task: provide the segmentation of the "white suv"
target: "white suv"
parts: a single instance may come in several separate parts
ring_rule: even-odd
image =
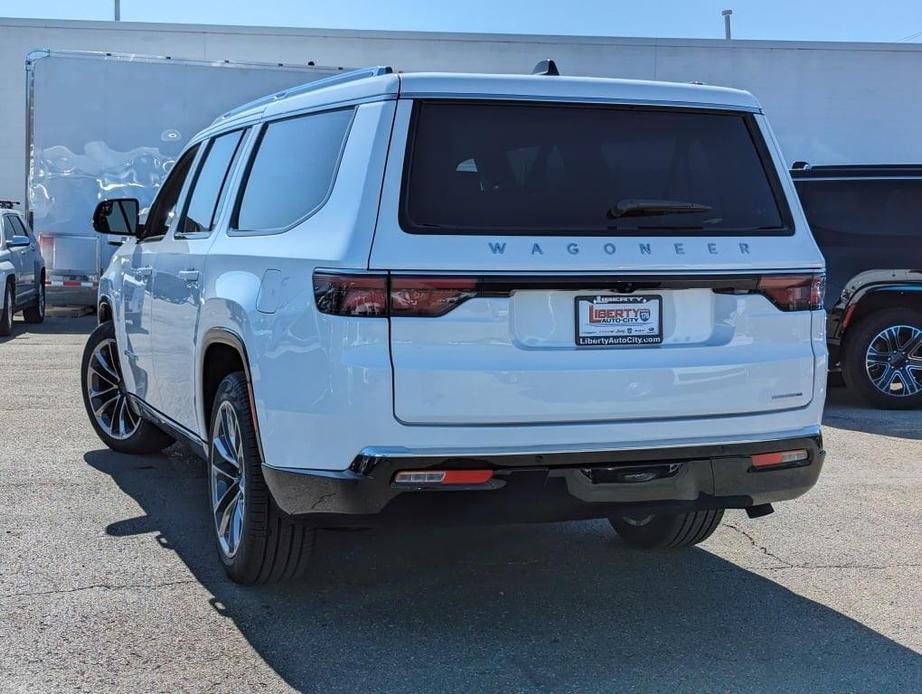
[[[91,422],[105,443],[117,451],[150,452],[181,439],[209,461],[209,497],[220,556],[233,580],[252,584],[301,574],[307,564],[316,527],[372,525],[381,522],[496,522],[607,518],[627,543],[644,547],[687,546],[710,536],[727,508],[744,508],[754,517],[810,489],[824,461],[820,433],[827,365],[822,302],[824,265],[765,117],[750,93],[703,86],[534,75],[397,74],[377,68],[342,75],[269,97],[226,114],[189,143],[141,225],[132,198],[101,202],[93,222],[98,231],[128,235],[99,285],[99,326],[88,341],[83,361],[84,395]]]

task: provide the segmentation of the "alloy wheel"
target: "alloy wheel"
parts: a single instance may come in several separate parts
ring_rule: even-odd
[[[231,403],[225,401],[220,404],[212,434],[210,462],[210,484],[212,508],[217,538],[222,551],[228,558],[233,557],[238,550],[242,536],[245,507],[245,461],[243,451],[243,443],[239,420],[235,410]]]
[[[115,439],[122,440],[130,438],[137,430],[142,420],[130,402],[125,390],[120,368],[116,341],[110,338],[100,342],[93,351],[87,367],[86,384],[90,406],[96,422],[105,433]]]
[[[892,397],[907,397],[922,392],[922,329],[906,325],[893,325],[879,332],[870,342],[865,354],[865,368],[871,383],[881,392]]]

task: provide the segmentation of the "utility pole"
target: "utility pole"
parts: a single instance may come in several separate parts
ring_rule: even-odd
[[[114,21],[120,21],[121,16],[120,7],[120,0],[114,0]]]
[[[720,12],[724,18],[725,30],[725,40],[731,40],[731,16],[733,13],[733,9],[727,9]]]

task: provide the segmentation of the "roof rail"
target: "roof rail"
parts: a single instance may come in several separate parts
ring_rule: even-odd
[[[287,97],[311,92],[344,83],[393,73],[393,68],[388,66],[376,66],[351,70],[338,74],[316,80],[259,98],[228,111],[216,118],[213,124],[225,120],[245,111],[261,106],[266,105]]]
[[[0,209],[13,209],[13,207],[22,204],[18,201],[8,200],[0,200]]]

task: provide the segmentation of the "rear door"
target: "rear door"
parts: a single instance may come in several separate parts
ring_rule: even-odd
[[[735,415],[803,407],[813,399],[814,356],[811,341],[811,312],[790,299],[817,293],[822,260],[798,212],[799,230],[786,200],[792,185],[777,176],[778,161],[766,144],[758,114],[725,111],[571,104],[401,100],[388,167],[369,268],[391,272],[391,327],[395,417],[408,424],[515,424],[593,422]]]
[[[238,130],[217,137],[203,144],[203,154],[199,161],[177,222],[159,245],[155,261],[152,289],[152,322],[154,326],[153,366],[157,384],[156,402],[161,410],[189,431],[200,433],[193,389],[196,373],[196,340],[206,254],[213,242],[218,215],[226,192],[228,174],[243,140],[244,130]]]

